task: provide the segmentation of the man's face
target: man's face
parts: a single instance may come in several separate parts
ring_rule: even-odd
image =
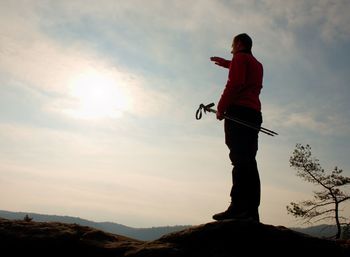
[[[232,45],[232,49],[231,53],[234,55],[237,51],[239,51],[241,47],[241,43],[239,41],[235,40],[234,39]]]

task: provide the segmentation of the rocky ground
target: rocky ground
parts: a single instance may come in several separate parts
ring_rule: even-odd
[[[178,232],[166,235],[155,241],[141,241],[108,233],[88,227],[75,224],[69,224],[53,222],[38,222],[18,220],[0,219],[0,247],[2,256],[20,256],[25,254],[29,256],[75,256],[102,257],[114,256],[147,257],[151,256],[160,257],[201,256],[205,257],[266,256],[324,256],[341,257],[350,256],[350,242],[346,241],[321,239],[293,231],[287,228],[240,220],[230,220],[219,222],[213,222],[197,226]]]

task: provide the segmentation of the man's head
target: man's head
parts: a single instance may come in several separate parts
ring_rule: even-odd
[[[232,49],[231,53],[234,54],[240,51],[244,51],[251,52],[252,44],[252,40],[245,32],[234,37],[232,45]]]

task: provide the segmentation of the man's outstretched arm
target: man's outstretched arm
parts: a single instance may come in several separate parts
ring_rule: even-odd
[[[223,58],[214,56],[215,57],[210,57],[210,60],[214,62],[217,65],[225,68],[229,68],[231,61],[229,60],[227,60]]]

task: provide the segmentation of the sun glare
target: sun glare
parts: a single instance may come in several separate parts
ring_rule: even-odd
[[[127,110],[129,106],[128,98],[126,94],[122,89],[121,82],[116,80],[114,77],[104,74],[95,72],[90,72],[79,75],[69,83],[69,91],[70,95],[74,100],[74,108],[69,109],[68,113],[76,118],[89,119],[117,118],[122,116],[123,112]]]

